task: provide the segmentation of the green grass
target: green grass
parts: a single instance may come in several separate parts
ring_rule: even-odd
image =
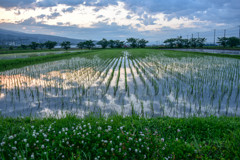
[[[48,55],[35,57],[31,57],[23,59],[18,59],[4,60],[0,60],[0,71],[3,71],[16,68],[20,68],[26,66],[31,65],[48,62],[71,58],[76,57],[93,58],[96,56],[101,57],[99,58],[106,59],[116,57],[120,57],[122,54],[122,50],[88,50],[90,51],[80,52],[67,53],[52,55]]]
[[[140,58],[144,58],[150,55],[162,54],[164,56],[172,58],[176,58],[193,57],[198,57],[209,56],[222,57],[233,58],[240,59],[240,55],[236,55],[220,54],[209,53],[195,52],[176,51],[168,50],[149,49],[148,49],[129,49],[128,52],[132,54],[133,57]]]
[[[216,46],[204,46],[201,48],[202,47],[190,48],[192,47],[186,48],[178,48],[176,47],[172,48],[165,46],[154,46],[150,47],[146,47],[146,48],[153,49],[209,49],[224,50],[240,50],[240,47],[230,47]]]
[[[25,53],[40,52],[44,52],[59,51],[66,51],[62,49],[50,49],[52,50],[48,49],[39,50],[41,49],[35,50],[29,49],[23,50],[25,49],[17,49],[11,50],[1,49],[0,52],[0,54],[10,54],[21,53]]]
[[[107,49],[105,50],[91,50],[84,52],[64,53],[63,54],[49,55],[35,57],[31,57],[23,59],[22,59],[0,60],[0,71],[3,71],[15,68],[20,68],[25,66],[54,61],[71,58],[74,57],[78,57],[93,58],[96,56],[103,59],[114,58],[118,58],[122,56],[124,49]],[[240,55],[231,55],[221,54],[201,53],[194,52],[174,51],[165,50],[149,49],[130,49],[126,50],[134,57],[141,58],[143,58],[150,55],[158,54],[162,54],[165,56],[173,58],[194,57],[210,56],[221,57],[235,58],[240,59]]]
[[[2,159],[21,159],[25,158],[30,159],[33,154],[35,159],[145,159],[162,159],[166,158],[173,159],[240,159],[240,117],[212,117],[198,118],[194,117],[190,118],[143,118],[136,116],[131,117],[113,116],[107,119],[99,117],[91,116],[82,119],[74,116],[68,116],[60,119],[54,118],[35,119],[31,118],[0,118],[0,153]]]

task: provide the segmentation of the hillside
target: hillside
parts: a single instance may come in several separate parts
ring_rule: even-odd
[[[29,44],[34,41],[34,42],[38,42],[41,43],[45,42],[49,40],[51,41],[55,41],[59,43],[60,43],[63,41],[69,41],[73,44],[76,44],[80,42],[85,40],[78,39],[74,39],[63,37],[49,35],[37,34],[29,34],[21,32],[12,31],[3,29],[0,29],[0,45],[14,45]]]

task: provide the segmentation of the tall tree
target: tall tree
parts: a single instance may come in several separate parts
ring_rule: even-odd
[[[183,48],[184,47],[189,48],[190,47],[190,43],[188,39],[182,39]]]
[[[95,45],[92,40],[87,40],[89,41],[85,41],[84,43],[86,47],[86,48],[90,49],[94,47]]]
[[[116,48],[122,48],[124,45],[124,41],[116,40],[115,39],[115,44]]]
[[[27,50],[27,45],[23,45],[23,43],[20,47],[25,50],[26,48]]]
[[[54,48],[57,44],[57,42],[53,41],[48,41],[44,43],[46,47],[46,48],[50,49]]]
[[[110,48],[114,48],[115,46],[115,41],[114,40],[110,40],[109,39],[108,44]]]
[[[148,41],[144,39],[141,39],[137,41],[139,47],[141,48],[145,48],[147,43],[148,43]]]
[[[71,42],[67,41],[65,41],[61,43],[61,47],[65,49],[66,50],[68,50],[71,46]]]
[[[104,37],[103,39],[97,42],[97,44],[102,46],[103,49],[107,47],[108,46],[108,42]]]
[[[40,45],[36,42],[31,42],[31,44],[29,45],[31,49],[36,50],[36,48]]]
[[[78,48],[83,49],[85,46],[85,42],[80,42],[77,44]]]
[[[198,47],[202,48],[203,47],[206,40],[206,38],[197,38],[197,47]]]
[[[137,45],[138,39],[132,37],[127,39],[127,43],[129,43],[132,48],[136,48],[138,44]]]
[[[190,46],[194,48],[196,48],[198,43],[197,42],[197,38],[191,38],[190,41]]]
[[[182,48],[183,46],[183,41],[182,36],[179,36],[176,40],[175,38],[176,44],[176,45],[178,48]]]
[[[228,40],[227,44],[231,47],[234,47],[240,44],[240,39],[236,37],[229,37]]]
[[[218,37],[218,39],[217,43],[224,47],[226,47],[228,42],[228,38],[224,37]]]
[[[39,43],[39,45],[38,45],[41,50],[44,48],[45,44],[43,43]]]
[[[172,48],[176,46],[176,39],[174,38],[169,38],[171,39],[167,39],[163,42],[165,43],[169,46],[168,47]]]

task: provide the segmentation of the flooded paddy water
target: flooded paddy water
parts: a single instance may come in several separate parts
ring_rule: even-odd
[[[211,56],[174,58],[168,57],[160,53],[147,56],[144,58],[136,57],[129,51],[123,51],[121,57],[102,59],[97,56],[91,59],[83,58],[74,58],[24,67],[23,68],[0,72],[0,111],[3,116],[9,116],[13,117],[22,116],[34,116],[38,117],[53,116],[60,117],[68,113],[75,114],[82,117],[92,113],[99,115],[119,114],[126,115],[138,114],[151,117],[156,116],[186,117],[191,116],[204,116],[215,115],[240,116],[239,106],[240,102],[240,62],[238,59],[226,58],[222,58]]]

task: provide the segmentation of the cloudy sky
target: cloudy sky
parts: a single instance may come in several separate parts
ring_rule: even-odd
[[[172,37],[182,36],[186,38],[194,35],[195,37],[199,31],[201,36],[212,36],[214,28],[220,34],[223,29],[232,29],[237,31],[240,24],[240,4],[239,0],[153,0],[0,0],[0,28],[29,33],[48,34],[80,39],[90,39],[99,40],[103,38],[124,40],[129,37],[144,38],[153,43],[161,43],[164,39]]]

